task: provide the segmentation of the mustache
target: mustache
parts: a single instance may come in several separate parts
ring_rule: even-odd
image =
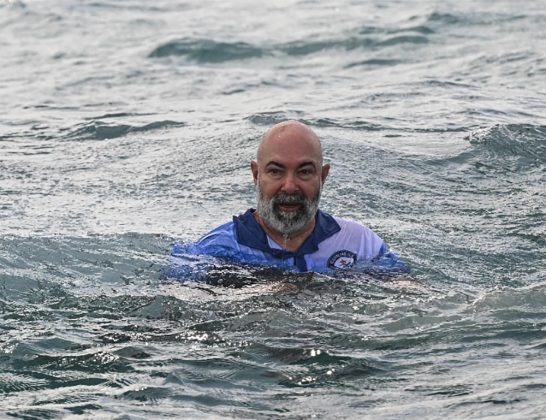
[[[298,192],[292,194],[282,193],[282,192],[273,197],[272,202],[275,205],[288,205],[301,204],[305,204],[306,200],[302,193]]]

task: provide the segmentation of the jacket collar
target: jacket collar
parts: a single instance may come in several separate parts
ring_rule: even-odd
[[[299,249],[294,253],[288,251],[271,248],[268,242],[266,233],[254,218],[253,214],[256,210],[251,208],[243,214],[233,218],[238,243],[276,256],[284,256],[309,254],[318,250],[318,244],[341,230],[339,225],[332,216],[319,210],[317,210],[315,227],[311,235],[307,238]]]

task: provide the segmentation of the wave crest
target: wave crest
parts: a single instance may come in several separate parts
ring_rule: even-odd
[[[108,123],[95,120],[90,122],[78,125],[76,129],[71,129],[66,136],[67,139],[86,140],[101,140],[112,139],[122,137],[130,133],[137,133],[161,129],[169,127],[177,127],[184,126],[184,123],[170,120],[156,121],[140,126],[130,125],[126,124]]]
[[[524,166],[529,165],[536,166],[546,164],[546,126],[539,126],[523,124],[509,124],[507,125],[497,125],[472,132],[467,138],[469,142],[486,153],[492,158],[517,158],[518,166]]]
[[[234,60],[238,60],[261,57],[265,53],[263,49],[244,42],[220,42],[209,39],[181,39],[168,42],[155,48],[148,56],[152,58],[160,58],[172,56],[184,56],[193,61],[200,63],[219,63]]]

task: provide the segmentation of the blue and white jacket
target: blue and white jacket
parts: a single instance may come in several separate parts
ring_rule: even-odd
[[[182,266],[184,261],[188,261],[188,255],[205,255],[240,264],[267,267],[272,267],[295,272],[318,272],[325,273],[352,268],[356,270],[371,273],[392,273],[409,271],[407,266],[397,255],[390,251],[384,241],[368,227],[355,222],[332,216],[321,211],[317,211],[315,229],[295,253],[285,250],[268,236],[253,216],[254,209],[250,209],[244,214],[234,217],[232,221],[218,227],[205,235],[195,243],[190,245],[174,244],[172,251],[172,264],[171,271],[176,271],[176,265]]]

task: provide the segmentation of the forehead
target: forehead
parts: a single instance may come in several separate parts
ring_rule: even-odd
[[[291,164],[297,165],[307,162],[311,162],[317,164],[321,161],[321,149],[319,140],[313,132],[308,128],[297,125],[293,125],[279,128],[268,133],[260,145],[258,152],[258,160],[262,165],[266,165],[272,161],[286,165]]]

